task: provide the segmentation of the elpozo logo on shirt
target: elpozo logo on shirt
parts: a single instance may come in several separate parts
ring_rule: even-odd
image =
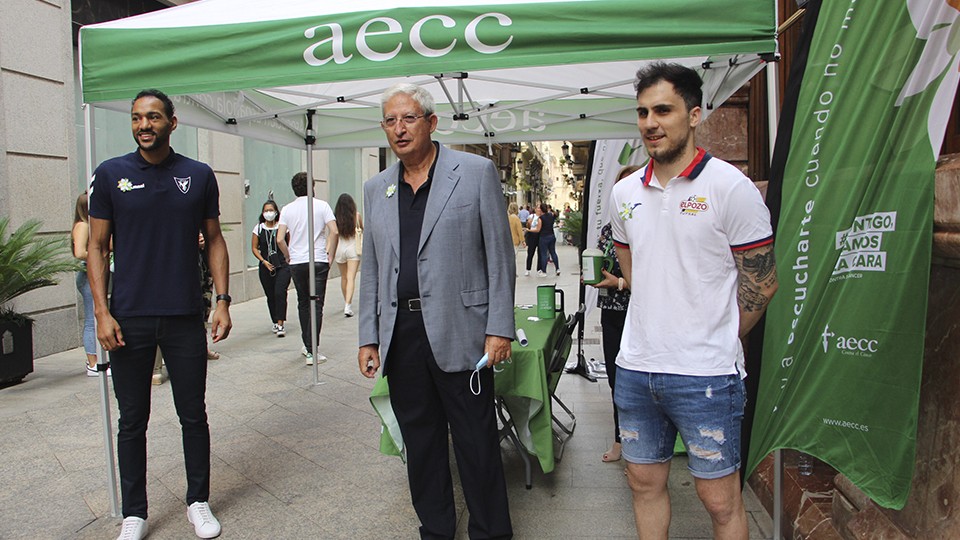
[[[189,177],[183,178],[173,177],[175,183],[180,191],[185,194],[189,191],[191,184],[191,178],[193,177]]]
[[[138,189],[142,189],[146,186],[143,183],[134,185],[129,179],[125,178],[121,178],[118,182],[117,187],[122,192],[128,192],[132,190]]]
[[[700,197],[693,195],[685,200],[681,201],[679,206],[681,215],[696,215],[701,212],[705,212],[710,208],[706,201],[706,197]]]

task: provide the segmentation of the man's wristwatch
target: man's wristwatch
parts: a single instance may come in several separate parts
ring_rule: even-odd
[[[215,297],[217,302],[221,301],[225,301],[228,304],[230,304],[232,300],[231,296],[228,294],[219,294]]]

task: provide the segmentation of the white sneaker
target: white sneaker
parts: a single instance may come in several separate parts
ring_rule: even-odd
[[[138,517],[132,516],[123,519],[121,531],[116,540],[140,540],[146,536],[148,528],[145,520]]]
[[[276,323],[274,323],[272,327],[272,331],[273,333],[277,333],[279,328],[283,328]]]
[[[347,317],[352,317],[354,314],[351,304],[346,304],[344,310],[344,315]]]
[[[528,270],[527,270],[524,272],[524,276],[528,276],[530,275],[530,271]]]
[[[327,360],[326,356],[318,353],[316,360],[318,365],[324,364]],[[306,365],[310,366],[314,365],[314,358],[312,354],[307,353],[306,358]]]
[[[218,537],[221,532],[221,526],[219,522],[213,514],[207,502],[195,502],[188,507],[187,512],[187,516],[189,521],[194,527],[196,535],[200,538],[208,539]]]
[[[538,271],[537,273],[538,277],[546,277],[547,274],[546,273],[542,271]]]
[[[559,270],[560,269],[556,270],[556,276],[560,276],[561,275],[561,271]]]
[[[281,325],[276,325],[276,329],[277,328],[275,332],[278,338],[279,337],[280,338],[285,337],[285,330],[283,326]]]
[[[86,375],[89,377],[97,377],[99,374],[98,369],[95,367],[91,368],[88,364],[86,367]],[[112,368],[108,366],[106,373],[108,377],[112,376]]]
[[[310,354],[306,346],[302,346],[301,353],[304,356],[309,356]]]

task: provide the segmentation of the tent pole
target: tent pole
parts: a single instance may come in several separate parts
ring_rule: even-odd
[[[319,380],[318,322],[316,314],[316,305],[318,298],[316,288],[315,250],[313,245],[315,236],[314,205],[314,190],[312,154],[315,141],[313,126],[313,117],[316,111],[308,108],[306,133],[304,141],[305,145],[307,162],[306,166],[307,182],[307,214],[309,255],[308,278],[308,287],[310,302],[311,353],[314,361],[313,365],[314,385],[324,384]]]
[[[776,139],[779,116],[778,87],[778,78],[776,62],[768,62],[766,66],[767,107],[768,121],[768,138],[769,160],[772,162]],[[782,449],[774,451],[773,526],[773,540],[780,540],[782,536],[783,500],[783,462]]]
[[[772,160],[776,140],[779,115],[778,90],[777,86],[778,78],[776,62],[767,62],[766,67],[767,106],[768,122],[768,158]]]
[[[109,366],[106,353],[98,341],[96,345],[98,362],[98,375],[100,392],[101,414],[103,427],[107,489],[111,505],[110,516],[116,518],[121,516],[119,500],[117,489],[117,478],[116,474],[110,408],[109,385],[106,371]],[[94,120],[93,109],[90,104],[83,104],[84,120],[85,173],[87,180],[87,192],[90,188],[90,180],[93,174],[94,152]],[[96,329],[96,320],[93,325]]]
[[[586,310],[585,305],[586,287],[581,280],[578,290],[578,310],[584,307],[584,315],[578,316],[577,327],[577,363],[575,367],[567,369],[567,373],[574,373],[583,377],[593,383],[597,382],[597,377],[587,362],[583,353],[583,345]],[[581,255],[586,246],[587,220],[583,219],[584,205],[581,201],[581,221],[580,242],[578,246],[576,267],[582,272]],[[596,150],[596,140],[592,140],[586,171],[592,171],[594,158]],[[583,195],[588,195],[591,189],[590,174],[585,174]]]

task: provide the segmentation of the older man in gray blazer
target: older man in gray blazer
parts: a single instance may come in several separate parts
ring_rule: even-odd
[[[360,279],[359,368],[366,377],[374,377],[382,362],[390,387],[390,398],[406,447],[409,484],[422,538],[453,538],[457,527],[448,454],[448,425],[468,509],[470,538],[512,538],[494,406],[492,369],[475,369],[485,353],[488,367],[508,359],[514,331],[515,258],[497,170],[489,159],[445,148],[430,139],[438,123],[432,96],[421,87],[399,83],[382,94],[383,129],[400,162],[364,183],[365,229]]]

